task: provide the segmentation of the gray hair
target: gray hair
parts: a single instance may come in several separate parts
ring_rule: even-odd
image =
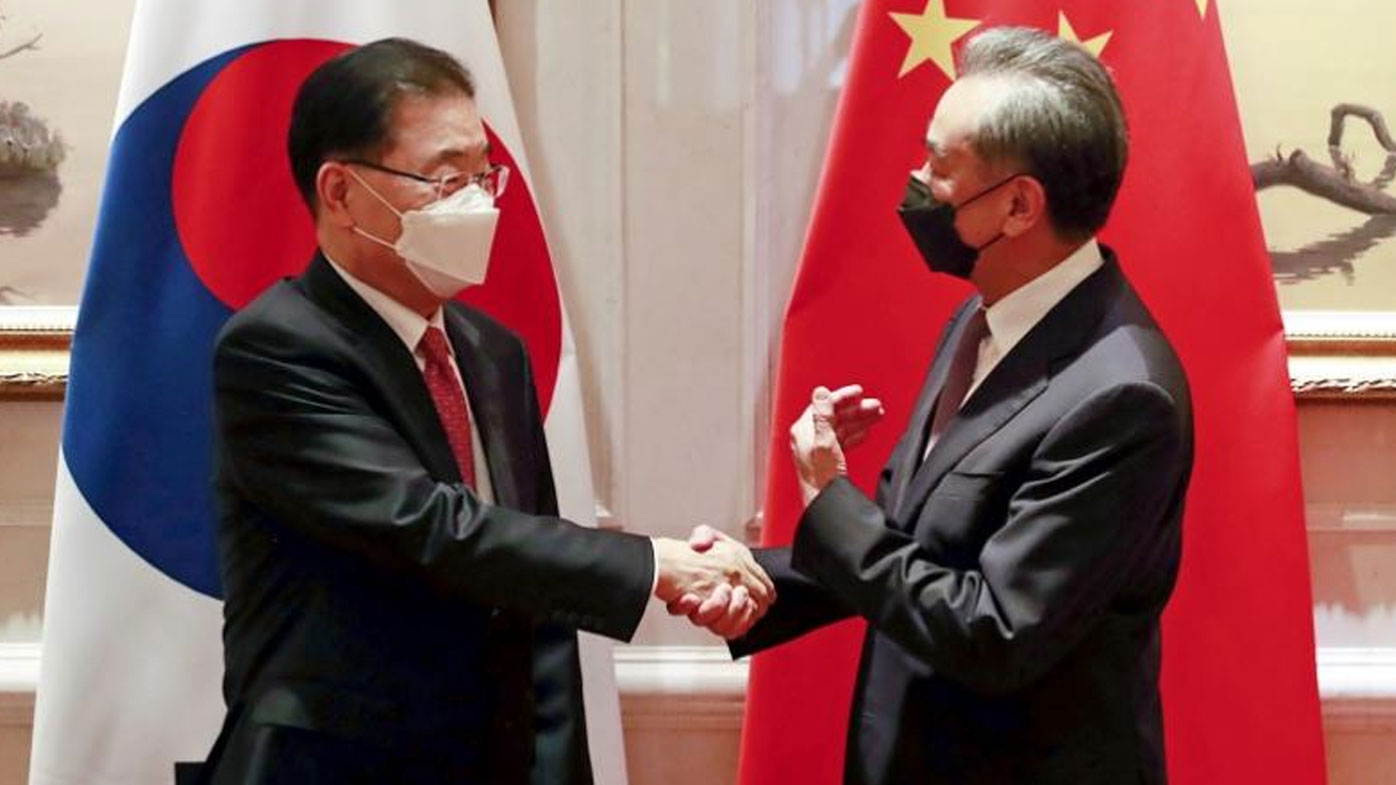
[[[1008,96],[987,112],[970,142],[979,157],[990,165],[1011,165],[1038,180],[1046,190],[1049,216],[1060,237],[1085,240],[1104,224],[1120,187],[1128,155],[1128,131],[1120,98],[1107,70],[1096,58],[1079,45],[1031,28],[991,28],[973,36],[960,51],[959,71],[962,77],[1005,78],[1010,88]]]

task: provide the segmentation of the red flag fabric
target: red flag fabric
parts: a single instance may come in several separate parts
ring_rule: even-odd
[[[942,326],[969,288],[927,272],[895,214],[910,170],[922,164],[926,123],[955,72],[951,54],[973,30],[996,25],[1032,26],[1083,42],[1112,71],[1124,101],[1132,136],[1131,160],[1111,219],[1102,234],[1183,359],[1195,406],[1196,455],[1185,520],[1182,574],[1164,618],[1163,696],[1170,781],[1186,785],[1225,782],[1321,783],[1325,778],[1295,422],[1283,333],[1252,188],[1215,0],[1159,0],[1142,4],[1101,0],[872,0],[862,5],[809,232],[784,322],[768,473],[765,545],[789,544],[801,509],[786,429],[808,402],[812,386],[858,382],[884,401],[888,415],[869,440],[849,453],[850,477],[867,492],[904,426]],[[739,774],[742,785],[839,782],[862,622],[845,622],[756,657],[751,672]]]

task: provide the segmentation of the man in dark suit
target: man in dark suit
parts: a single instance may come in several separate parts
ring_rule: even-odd
[[[791,548],[757,553],[776,582],[781,601],[731,648],[737,656],[771,647],[838,619],[859,615],[868,621],[851,712],[845,780],[858,785],[904,783],[1160,784],[1166,780],[1159,689],[1159,617],[1174,585],[1180,558],[1180,522],[1192,458],[1192,421],[1186,379],[1170,345],[1120,270],[1114,255],[1093,241],[1114,200],[1127,158],[1127,136],[1119,100],[1105,68],[1079,47],[1035,30],[987,30],[964,45],[959,80],[943,95],[927,131],[927,164],[914,175],[901,214],[931,269],[968,278],[978,290],[947,326],[907,429],[888,460],[871,501],[843,476],[842,443],[856,443],[882,410],[857,387],[816,390],[810,407],[792,428],[792,447],[807,505]],[[710,621],[715,616],[679,602],[670,608]],[[723,539],[700,531],[696,548]]]
[[[684,594],[712,599],[739,629],[758,617],[773,595],[767,578],[740,546],[705,557],[678,541],[587,529],[559,519],[539,406],[525,348],[517,336],[484,315],[449,300],[461,289],[483,279],[506,171],[492,164],[469,73],[448,54],[395,38],[353,49],[316,69],[297,94],[288,143],[294,177],[315,219],[319,250],[303,275],[273,287],[229,321],[218,340],[214,366],[221,565],[225,592],[225,693],[229,714],[204,773],[212,783],[590,783],[575,629],[626,640],[633,634],[651,593],[668,602]]]

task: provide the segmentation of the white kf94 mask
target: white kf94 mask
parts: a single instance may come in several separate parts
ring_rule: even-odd
[[[371,193],[399,217],[402,231],[394,244],[354,226],[354,232],[394,250],[423,285],[439,297],[450,298],[469,286],[482,283],[486,278],[491,248],[499,213],[492,198],[477,184],[472,184],[448,196],[417,209],[404,212],[398,210],[350,168],[350,173]]]

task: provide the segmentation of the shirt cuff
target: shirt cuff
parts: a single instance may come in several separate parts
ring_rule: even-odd
[[[653,568],[652,573],[652,581],[650,589],[650,597],[654,597],[656,591],[658,586],[659,576],[659,566],[657,550],[655,540],[651,538],[650,543]]]
[[[642,625],[657,614],[656,607],[667,613],[667,609],[663,603],[659,602],[655,595],[658,586],[659,574],[659,566],[657,550],[655,541],[652,537],[650,540],[653,565],[653,575],[650,589],[649,600],[638,624]]]

